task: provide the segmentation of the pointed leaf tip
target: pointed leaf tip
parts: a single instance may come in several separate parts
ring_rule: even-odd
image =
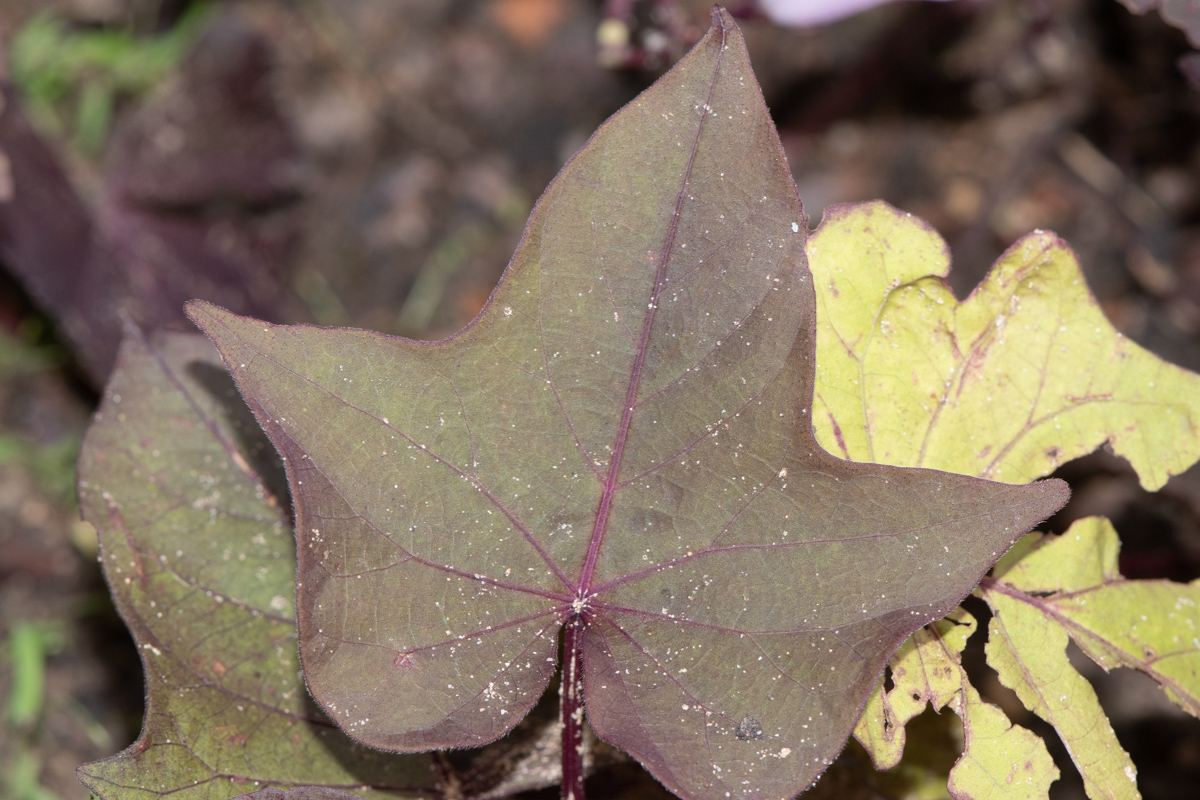
[[[186,316],[202,331],[212,339],[215,332],[235,320],[252,320],[253,318],[241,316],[222,307],[204,300],[189,300],[184,307]],[[265,327],[269,327],[272,324],[255,320]]]
[[[732,16],[724,6],[718,4],[713,6],[710,15],[712,28],[719,30],[723,33],[731,31],[737,31],[738,28]]]
[[[220,307],[208,301],[197,299],[187,300],[184,306],[185,313],[195,324],[200,325],[198,318],[205,318],[210,314],[212,309],[220,309]]]

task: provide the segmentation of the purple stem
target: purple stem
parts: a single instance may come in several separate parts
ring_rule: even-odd
[[[582,635],[586,623],[582,614],[575,613],[568,621],[565,628],[562,682],[560,686],[562,731],[561,745],[562,773],[561,794],[562,800],[584,800],[583,729],[584,712],[582,675],[580,670]]]

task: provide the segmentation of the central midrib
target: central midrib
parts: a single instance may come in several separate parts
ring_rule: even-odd
[[[617,490],[621,466],[635,407],[652,327],[657,310],[687,188],[709,111],[724,53],[726,33],[722,28],[721,40],[708,93],[700,109],[700,120],[680,186],[672,216],[661,253],[640,339],[633,364],[611,461],[605,479],[585,560],[575,592],[578,602],[586,599],[589,594],[599,555],[605,536],[613,499]]]

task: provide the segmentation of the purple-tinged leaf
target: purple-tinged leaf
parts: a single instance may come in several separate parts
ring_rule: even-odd
[[[559,724],[542,714],[530,716],[511,737],[456,764],[417,755],[382,755],[353,744],[311,703],[299,676],[293,606],[296,560],[289,522],[273,497],[282,496],[282,469],[208,341],[199,335],[161,334],[148,341],[138,337],[125,342],[102,408],[82,445],[80,509],[99,530],[103,565],[118,606],[144,655],[148,682],[148,713],[139,742],[116,757],[80,768],[82,781],[104,800],[173,796],[211,800],[240,795],[257,785],[321,784],[321,790],[349,789],[364,797],[445,796],[491,800],[557,783]],[[615,754],[592,740],[584,762],[612,763]]]
[[[1177,66],[1195,91],[1200,91],[1200,53],[1194,52],[1190,52],[1180,57],[1176,62]]]
[[[120,126],[113,141],[106,182],[111,193],[128,204],[149,209],[182,211],[206,208],[216,201],[241,207],[260,208],[276,205],[296,195],[300,174],[298,143],[271,89],[273,56],[268,39],[232,14],[222,14],[206,29],[165,90],[157,93]]]
[[[52,150],[31,127],[11,86],[0,82],[0,262],[18,278],[38,303],[51,312],[97,386],[103,383],[115,357],[121,336],[117,313],[125,284],[112,254],[96,243],[99,235],[89,211],[77,195]]]
[[[169,334],[148,342],[134,338],[125,342],[103,404],[84,440],[79,467],[81,512],[98,530],[104,571],[118,607],[141,650],[147,681],[147,713],[139,740],[118,756],[81,767],[78,776],[91,791],[106,800],[145,799],[168,796],[182,800],[219,800],[262,787],[322,784],[371,798],[433,795],[441,777],[427,756],[377,754],[347,739],[313,706],[300,679],[293,608],[295,557],[288,519],[262,478],[278,471],[278,465],[206,339],[196,335]]]
[[[235,800],[362,800],[358,796],[339,791],[317,786],[307,786],[287,790],[272,788],[262,790],[236,798]]]
[[[952,474],[843,462],[818,448],[810,426],[816,301],[805,258],[804,215],[736,26],[719,11],[713,29],[672,71],[603,126],[542,196],[511,265],[485,311],[462,334],[432,345],[360,331],[271,325],[194,302],[189,314],[211,336],[287,467],[298,516],[300,647],[309,690],[344,730],[372,746],[404,751],[482,744],[503,735],[530,709],[554,674],[563,627],[569,659],[579,659],[587,717],[598,736],[635,756],[669,788],[685,798],[790,797],[810,784],[840,750],[888,656],[913,630],[949,612],[1016,537],[1066,501],[1061,481],[1012,487]]]

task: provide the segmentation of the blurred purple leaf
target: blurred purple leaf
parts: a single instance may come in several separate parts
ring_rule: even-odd
[[[1200,53],[1193,52],[1180,57],[1177,62],[1177,66],[1187,79],[1195,91],[1200,91]]]
[[[51,314],[93,381],[101,385],[110,370],[120,341],[122,310],[151,328],[187,328],[181,307],[188,298],[203,297],[251,313],[277,316],[286,294],[282,270],[294,231],[285,206],[298,192],[300,159],[289,129],[267,88],[271,56],[260,36],[223,17],[202,36],[172,83],[142,106],[114,134],[110,161],[94,211],[83,204],[51,148],[32,129],[11,86],[0,86],[0,166],[8,170],[0,190],[0,261],[22,282],[36,301]]]
[[[1160,13],[1164,20],[1170,24],[1184,31],[1189,41],[1193,47],[1200,47],[1200,0],[1161,0]]]
[[[102,381],[114,357],[121,337],[117,310],[124,294],[124,280],[107,248],[100,244],[100,233],[52,151],[31,128],[10,85],[0,85],[0,164],[6,173],[4,192],[0,194],[0,260],[21,280],[35,300],[50,311],[94,380]]]

